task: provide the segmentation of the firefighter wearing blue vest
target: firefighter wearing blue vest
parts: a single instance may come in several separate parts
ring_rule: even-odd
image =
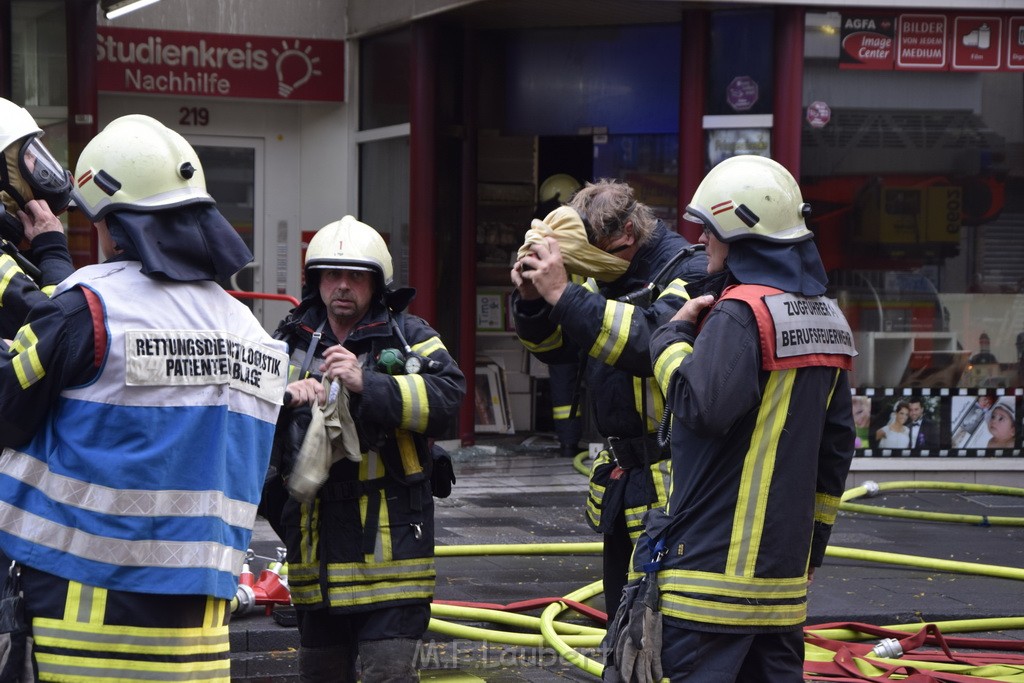
[[[414,292],[408,288],[393,288],[393,263],[385,242],[375,229],[349,215],[320,229],[309,243],[305,262],[306,292],[300,305],[281,323],[275,335],[287,341],[292,358],[288,408],[283,410],[278,434],[294,446],[312,410],[327,403],[333,394],[343,395],[348,408],[340,417],[354,427],[356,443],[340,454],[336,444],[324,484],[304,500],[296,496],[294,481],[301,458],[286,446],[276,467],[291,496],[285,503],[277,525],[287,544],[291,596],[298,615],[300,681],[352,681],[364,682],[395,683],[419,680],[414,657],[429,621],[435,581],[434,546],[434,512],[431,483],[432,456],[427,437],[442,437],[453,423],[465,393],[465,378],[439,336],[423,319],[404,311]]]
[[[603,535],[603,575],[605,606],[609,616],[615,613],[627,576],[633,543],[642,529],[642,517],[649,509],[666,504],[669,480],[668,448],[658,445],[655,433],[663,408],[663,396],[654,380],[649,351],[650,336],[659,325],[668,321],[685,300],[685,283],[706,275],[706,256],[688,250],[694,246],[655,217],[651,208],[635,200],[632,188],[626,183],[606,179],[587,184],[574,195],[569,205],[579,215],[592,246],[602,251],[600,256],[621,265],[612,279],[576,284],[568,277],[558,240],[554,236],[532,246],[529,253],[518,260],[510,276],[517,289],[513,296],[516,331],[524,346],[541,361],[552,363],[575,361],[584,350],[585,380],[597,431],[606,439],[606,447],[593,464],[585,513],[590,527]],[[619,301],[652,283],[662,273],[657,299],[640,303]]]
[[[182,137],[148,116],[130,115],[114,120],[83,148],[76,170],[75,205],[94,223],[105,262],[76,270],[47,298],[39,294],[13,340],[0,348],[0,413],[5,421],[0,471],[0,550],[17,564],[33,639],[33,663],[40,681],[89,681],[100,675],[124,681],[230,681],[229,606],[249,542],[286,382],[287,355],[284,343],[273,340],[247,308],[217,285],[253,259],[250,250],[213,204],[197,154]]]
[[[652,678],[667,677],[670,681],[800,683],[803,679],[803,631],[808,583],[824,556],[852,458],[855,433],[848,376],[855,354],[850,327],[835,301],[825,296],[827,277],[804,218],[810,212],[792,175],[775,160],[743,154],[720,163],[707,174],[685,211],[688,219],[702,224],[712,278],[651,340],[651,355],[671,413],[672,489],[668,507],[652,513],[637,547],[631,579],[649,583],[639,596],[657,595],[629,611],[629,619],[640,619],[653,646],[662,628],[660,652],[631,647],[625,627],[611,652],[618,666],[630,667],[638,657]]]

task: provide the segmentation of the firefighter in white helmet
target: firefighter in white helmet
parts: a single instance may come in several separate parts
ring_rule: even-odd
[[[614,625],[607,640],[615,668],[638,664],[654,679],[706,681],[711,670],[716,681],[763,681],[799,683],[803,680],[803,637],[808,579],[822,562],[852,457],[855,433],[848,376],[855,354],[849,325],[835,301],[826,297],[827,276],[805,220],[810,211],[793,176],[780,164],[764,157],[743,155],[721,162],[708,173],[686,209],[687,218],[703,226],[712,280],[651,338],[651,356],[671,414],[672,491],[666,510],[652,512],[634,558],[635,597],[644,604],[624,616],[639,623]]]
[[[306,293],[301,303],[281,323],[275,335],[288,343],[291,360],[288,400],[278,425],[278,442],[262,510],[287,543],[291,597],[298,614],[300,681],[356,681],[357,659],[363,683],[418,681],[415,660],[418,644],[427,627],[434,586],[434,512],[432,495],[443,495],[431,482],[440,483],[428,439],[448,435],[465,393],[465,378],[439,336],[424,320],[405,311],[414,291],[393,286],[393,260],[380,233],[350,215],[322,227],[309,242],[305,263]],[[294,480],[310,430],[319,429],[319,410],[328,429],[333,420],[342,434],[329,445],[331,454],[318,488],[298,487]],[[355,430],[353,442],[343,437],[346,424]]]
[[[36,302],[11,344],[0,352],[0,438],[5,449],[0,457],[0,549],[20,567],[26,613],[36,637],[32,656],[39,681],[54,681],[120,670],[127,677],[144,667],[148,677],[229,682],[228,610],[251,534],[286,382],[287,358],[284,344],[271,338],[248,309],[214,282],[238,271],[253,256],[206,192],[200,160],[183,138],[151,117],[132,115],[114,120],[83,148],[76,170],[75,203],[94,223],[107,261],[78,270],[60,284],[51,298]]]
[[[72,263],[63,226],[57,217],[69,204],[72,175],[57,162],[41,140],[43,132],[27,110],[6,99],[0,99],[0,148],[4,157],[0,165],[0,202],[4,203],[0,223],[0,338],[12,338],[24,319],[38,289],[48,296],[53,287],[73,271]]]

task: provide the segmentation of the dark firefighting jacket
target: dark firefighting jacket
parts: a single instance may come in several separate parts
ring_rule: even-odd
[[[58,283],[74,271],[64,234],[56,232],[41,233],[32,242],[31,260],[41,271],[41,283],[34,282],[7,253],[0,253],[0,339],[14,339],[31,314],[33,332],[41,337],[33,357],[47,373],[43,380],[24,387],[21,381],[11,382],[6,380],[25,373],[14,365],[0,363],[0,447],[22,445],[34,433],[45,418],[66,383],[80,383],[95,374],[99,364],[94,362],[92,320],[83,295],[74,292],[64,295],[63,306],[53,304],[47,297]]]
[[[806,616],[807,566],[820,566],[839,505],[853,453],[854,432],[848,375],[855,353],[849,327],[834,301],[821,296],[803,296],[768,287],[742,285],[727,289],[703,323],[698,338],[694,324],[675,320],[656,332],[651,349],[659,382],[664,386],[672,415],[672,460],[676,473],[668,507],[651,515],[633,562],[637,571],[657,553],[662,556],[657,572],[663,615],[699,630],[758,632],[799,628]]]
[[[644,307],[617,301],[650,283],[663,266],[691,244],[660,222],[650,240],[637,251],[624,275],[610,283],[570,284],[554,307],[541,300],[525,301],[513,294],[516,331],[524,346],[544,363],[571,362],[586,354],[585,377],[597,430],[618,452],[618,458],[607,448],[594,461],[585,518],[597,532],[611,533],[617,515],[624,513],[631,538],[635,541],[642,527],[642,517],[648,509],[666,504],[670,471],[667,448],[658,447],[654,435],[664,407],[662,392],[654,380],[648,345],[653,331],[670,319],[686,300],[685,284],[706,276],[707,258],[701,251],[679,261],[665,275],[659,298]]]
[[[392,314],[377,305],[348,335],[343,345],[362,359],[364,392],[350,394],[349,408],[360,438],[361,463],[344,458],[332,466],[329,477],[312,503],[304,505],[291,498],[284,505],[283,516],[292,602],[300,609],[330,608],[334,612],[358,612],[399,605],[431,602],[434,588],[434,519],[430,480],[431,459],[427,438],[443,436],[455,417],[465,393],[465,377],[433,329],[422,319],[406,313]],[[307,365],[306,376],[317,376],[325,349],[338,343],[324,323],[326,312],[315,293],[312,300],[307,298],[281,325],[276,335],[287,340],[292,358],[293,380],[300,378],[297,370]],[[413,351],[434,363],[419,374],[388,375],[376,366],[381,350],[403,348],[391,325],[392,318]],[[322,333],[310,363],[305,358],[315,331]],[[287,461],[277,464],[286,478],[289,465]],[[283,417],[278,431],[288,428]]]

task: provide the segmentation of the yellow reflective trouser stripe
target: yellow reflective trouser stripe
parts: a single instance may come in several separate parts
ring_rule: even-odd
[[[841,499],[839,497],[820,492],[815,495],[814,521],[832,525],[835,523]]]
[[[725,574],[732,575],[753,576],[763,531],[769,489],[776,460],[778,443],[788,415],[796,373],[794,369],[772,372],[767,383],[742,470],[734,515],[729,552],[725,567]]]
[[[426,430],[429,413],[429,407],[424,378],[420,375],[401,375],[392,377],[398,387],[402,403],[402,413],[400,427],[421,433]]]
[[[44,377],[46,373],[41,364],[37,347],[38,339],[30,325],[24,325],[17,333],[10,346],[10,350],[16,354],[11,362],[22,389],[26,389],[30,386]]]
[[[552,415],[554,420],[564,420],[569,419],[572,407],[571,405],[560,405],[556,406],[553,406]],[[577,417],[581,416],[581,412],[578,407],[575,416]]]
[[[71,580],[68,584],[68,590],[65,605],[64,621],[98,624],[102,624],[106,609],[108,591],[102,588],[87,586]]]
[[[708,623],[785,626],[803,623],[806,617],[806,577],[798,577],[787,579],[762,579],[724,576],[703,572],[679,570],[662,570],[658,575],[661,592],[662,611],[669,616]],[[692,594],[706,594],[732,597],[740,602],[733,603],[695,598]]]
[[[692,344],[685,342],[676,342],[668,346],[659,356],[654,365],[654,375],[663,395],[668,394],[671,377],[686,356],[693,352]]]
[[[594,344],[590,350],[589,355],[607,364],[612,365],[617,361],[629,338],[632,317],[635,307],[621,302],[609,300],[605,305],[601,329]]]
[[[520,340],[526,349],[532,353],[540,353],[550,351],[558,348],[562,346],[562,334],[560,325],[549,337],[538,343],[532,343],[520,337]]]
[[[36,617],[31,621],[40,681],[61,681],[67,683],[170,681],[210,681],[227,683],[230,679],[229,629],[226,623],[226,601],[207,597],[203,627],[164,628],[104,624],[107,596],[106,589],[85,586],[76,582],[69,582],[63,619]]]

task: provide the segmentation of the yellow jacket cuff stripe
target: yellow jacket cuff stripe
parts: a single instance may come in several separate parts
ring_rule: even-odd
[[[668,346],[658,357],[654,366],[654,376],[660,387],[663,395],[667,395],[671,379],[673,374],[683,361],[694,350],[689,342],[676,342]]]

